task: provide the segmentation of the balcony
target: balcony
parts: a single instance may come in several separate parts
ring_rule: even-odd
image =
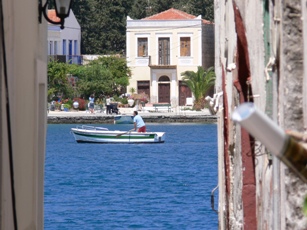
[[[169,62],[163,63],[159,62],[159,64],[157,65],[152,64],[151,61],[151,56],[149,56],[148,65],[151,69],[176,69],[177,67],[177,65],[170,65]]]
[[[48,60],[51,61],[56,61],[64,63],[72,64],[76,64],[81,65],[83,64],[83,56],[79,55],[48,55]]]

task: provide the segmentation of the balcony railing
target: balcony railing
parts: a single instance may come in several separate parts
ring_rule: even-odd
[[[64,63],[75,64],[82,65],[83,63],[83,56],[79,55],[48,55],[48,60],[51,61],[56,61]]]

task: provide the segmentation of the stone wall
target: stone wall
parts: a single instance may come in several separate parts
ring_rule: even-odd
[[[216,92],[224,91],[223,105],[217,114],[220,118],[218,123],[219,159],[219,173],[219,198],[219,229],[306,229],[307,220],[302,211],[304,197],[306,196],[307,186],[282,163],[269,152],[262,143],[247,136],[245,130],[231,120],[232,113],[237,106],[245,101],[253,102],[262,111],[266,113],[281,127],[285,130],[293,130],[305,133],[307,125],[307,100],[304,96],[307,91],[305,72],[303,63],[307,67],[306,55],[307,49],[304,43],[307,39],[303,35],[304,22],[307,33],[307,19],[302,16],[302,7],[306,11],[306,1],[300,0],[284,0],[253,1],[237,0],[229,1],[215,0],[215,69],[217,74],[216,87]]]
[[[142,117],[146,124],[147,123],[216,123],[217,119],[218,118],[215,116],[201,115],[196,115],[180,116],[174,115],[170,116],[166,115],[158,115],[148,116],[149,115]],[[112,116],[48,116],[48,123],[51,124],[104,124],[108,123],[110,124],[114,123],[114,117]]]
[[[279,121],[285,130],[292,130],[304,132],[303,111],[303,82],[304,74],[303,61],[304,55],[302,47],[304,46],[303,41],[302,30],[303,26],[302,21],[302,4],[301,0],[285,0],[281,6],[282,17],[281,24],[281,46],[280,50],[281,54],[280,65],[279,106]],[[307,221],[302,211],[304,199],[307,193],[307,186],[295,175],[291,172],[288,168],[284,167],[284,194],[281,202],[287,204],[283,206],[285,213],[285,229],[306,229]]]

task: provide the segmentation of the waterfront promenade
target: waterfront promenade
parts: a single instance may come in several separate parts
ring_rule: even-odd
[[[183,110],[179,110],[171,112],[157,112],[139,111],[139,115],[143,117],[144,121],[150,123],[177,123],[200,122],[204,123],[205,122],[212,123],[216,122],[216,116],[210,115],[209,109],[205,109],[201,111]],[[61,111],[49,111],[48,116],[48,123],[51,124],[69,123],[76,124],[83,124],[106,123],[114,123],[114,116],[117,114],[108,115],[103,112],[95,112],[94,114],[84,111],[67,111],[69,112]],[[120,115],[132,115],[134,108],[120,108]]]

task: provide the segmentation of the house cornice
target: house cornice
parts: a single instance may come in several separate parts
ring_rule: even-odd
[[[177,67],[177,65],[150,65],[148,66],[152,69],[176,69]]]
[[[131,20],[127,21],[127,30],[137,28],[143,28],[141,29],[150,28],[179,28],[181,27],[200,28],[203,24],[201,19],[194,19],[192,20]]]

